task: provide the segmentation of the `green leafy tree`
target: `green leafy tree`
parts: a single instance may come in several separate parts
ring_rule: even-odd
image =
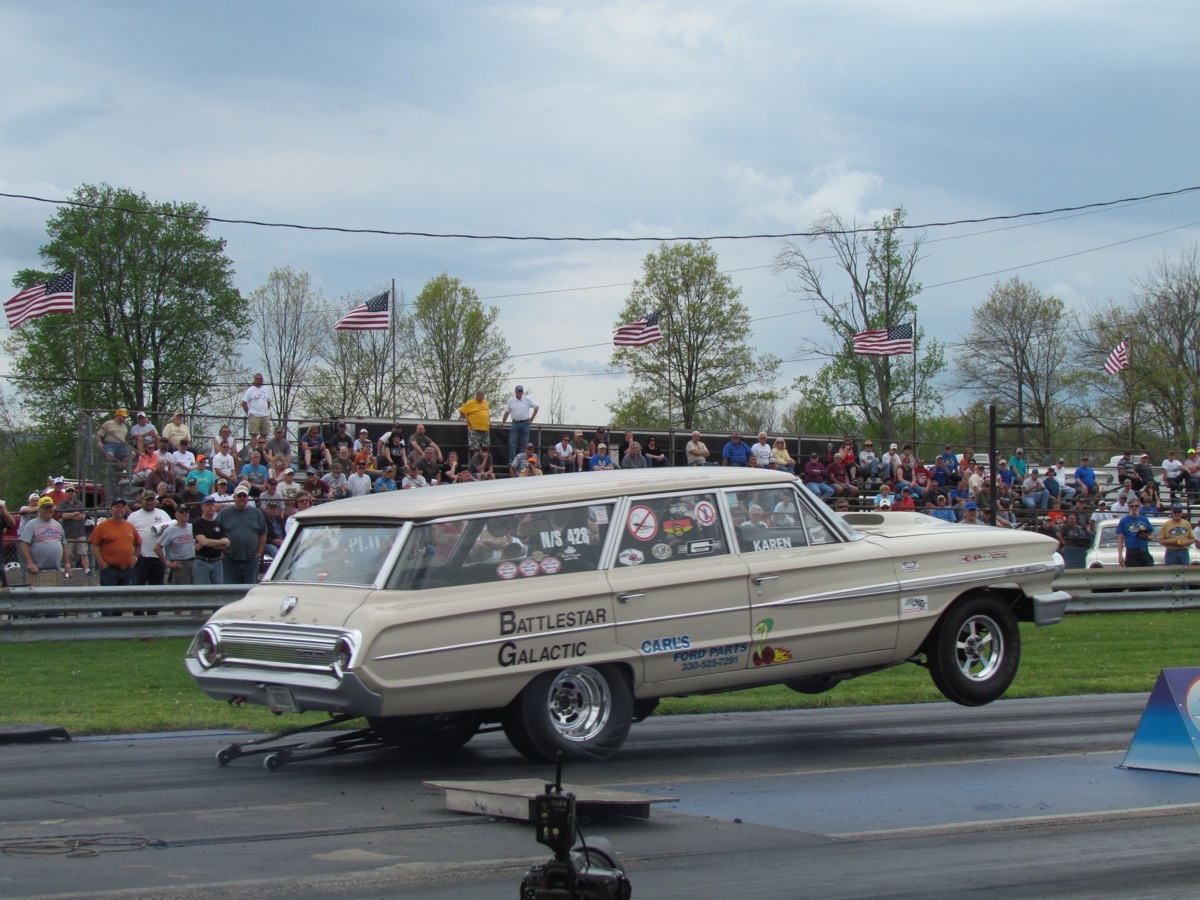
[[[21,270],[14,282],[23,289],[65,272],[77,272],[75,317],[55,313],[25,323],[5,342],[18,380],[18,395],[40,429],[57,434],[71,427],[78,396],[84,408],[109,410],[121,406],[158,411],[196,408],[208,395],[214,363],[234,355],[247,316],[233,283],[233,265],[224,253],[224,240],[208,236],[204,209],[192,203],[155,203],[129,189],[84,185],[71,196],[77,204],[60,209],[47,223],[49,241],[40,251],[46,270]]]
[[[339,317],[375,294],[361,294],[342,297],[328,313],[320,332],[328,337],[319,342],[317,354],[322,363],[305,387],[305,406],[310,414],[323,418],[359,416],[390,418],[396,415],[396,402],[392,370],[392,336],[390,331],[335,331],[334,326]],[[403,298],[401,294],[397,299],[398,311],[403,309]]]
[[[644,347],[616,347],[610,363],[632,375],[633,387],[620,393],[616,402],[608,405],[613,421],[634,427],[723,429],[755,402],[776,400],[774,385],[780,361],[770,354],[756,354],[750,344],[749,314],[730,278],[719,271],[717,257],[706,242],[661,245],[658,252],[645,256],[643,278],[636,281],[617,322],[625,325],[651,312],[660,311],[664,340]]]
[[[509,346],[496,325],[500,309],[482,304],[474,290],[444,272],[426,284],[398,326],[398,374],[402,405],[418,417],[450,419],[462,403],[481,390],[488,396],[500,397],[508,371]]]
[[[861,424],[848,407],[835,405],[827,387],[812,376],[801,376],[792,384],[799,394],[799,399],[785,410],[782,421],[784,431],[804,435],[831,435],[854,434],[860,431]]]
[[[915,355],[885,357],[854,354],[852,336],[861,331],[901,325],[915,321],[920,283],[913,278],[923,238],[914,236],[906,247],[900,241],[905,214],[899,207],[868,230],[828,212],[814,227],[833,254],[837,267],[846,278],[848,290],[841,292],[827,281],[819,258],[795,242],[786,242],[774,258],[775,271],[790,280],[789,289],[814,306],[822,322],[832,330],[832,338],[804,338],[798,352],[828,359],[814,379],[827,387],[832,406],[849,408],[863,421],[866,432],[873,437],[897,439],[905,406],[911,427],[914,402],[918,415],[937,406],[938,396],[931,381],[946,367],[941,343],[924,340],[922,329],[914,329]]]

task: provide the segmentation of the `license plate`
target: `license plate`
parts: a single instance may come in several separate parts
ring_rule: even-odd
[[[274,713],[296,713],[300,712],[289,687],[274,685],[266,685],[267,706]]]

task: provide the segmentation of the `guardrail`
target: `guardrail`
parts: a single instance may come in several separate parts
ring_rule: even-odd
[[[218,586],[154,586],[55,588],[12,588],[0,591],[0,643],[63,640],[165,637],[191,637],[204,624],[211,612],[244,596],[250,586],[238,584]]]
[[[1067,613],[1118,611],[1146,611],[1200,608],[1200,566],[1158,566],[1147,568],[1128,568],[1112,567],[1066,570],[1054,581],[1054,588],[1071,594],[1072,598],[1067,607]]]
[[[211,612],[246,595],[247,585],[214,586],[42,588],[12,588],[0,591],[0,643],[65,640],[167,637],[191,637],[204,624]],[[1065,570],[1054,583],[1054,588],[1072,594],[1067,613],[1166,610],[1200,608],[1200,566],[1160,567],[1145,569],[1108,568]]]

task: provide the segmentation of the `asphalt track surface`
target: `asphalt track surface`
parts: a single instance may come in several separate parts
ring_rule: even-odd
[[[586,833],[606,836],[621,854],[637,897],[673,898],[930,896],[957,897],[1194,897],[1200,895],[1200,777],[1119,768],[1147,698],[1141,694],[998,702],[975,710],[945,704],[653,718],[635,727],[623,750],[609,763],[568,767],[567,786],[596,785],[680,798],[642,820],[611,818],[585,823]],[[429,780],[550,778],[550,768],[523,761],[498,734],[480,735],[461,752],[436,761],[414,762],[385,750],[288,765],[269,774],[255,757],[218,767],[213,757],[233,736],[195,732],[0,746],[0,896],[99,898],[354,897],[515,898],[525,868],[548,857],[528,825],[446,811],[442,794],[422,784]]]

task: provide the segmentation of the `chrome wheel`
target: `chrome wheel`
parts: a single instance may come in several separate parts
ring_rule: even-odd
[[[988,615],[976,615],[965,621],[960,628],[956,640],[956,658],[958,666],[964,676],[973,681],[983,681],[991,678],[1004,658],[1004,639],[1003,634],[997,622]]]
[[[589,667],[580,666],[561,671],[550,685],[547,694],[547,706],[550,723],[556,732],[567,740],[575,742],[591,741],[604,730],[612,711],[612,696],[606,681],[597,671]]]

